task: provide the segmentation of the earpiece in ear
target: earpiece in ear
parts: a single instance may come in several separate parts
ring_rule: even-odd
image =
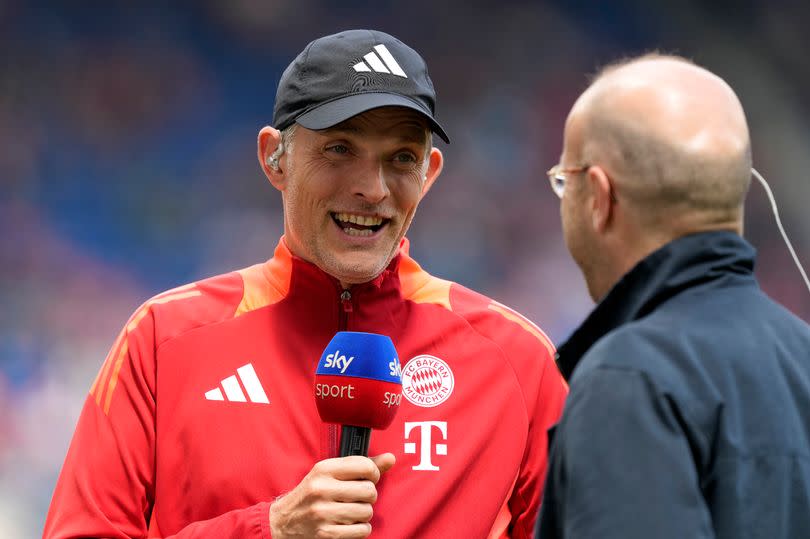
[[[278,146],[271,156],[267,156],[266,161],[267,166],[276,171],[280,170],[279,169],[279,157],[283,154],[284,150],[284,145],[280,142]]]

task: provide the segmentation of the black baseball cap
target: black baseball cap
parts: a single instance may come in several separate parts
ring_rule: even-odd
[[[295,123],[314,130],[329,128],[358,114],[383,106],[401,106],[417,111],[427,119],[432,131],[449,144],[449,138],[434,117],[436,96],[425,62],[417,52],[389,34],[372,30],[349,30],[316,39],[308,44],[283,73],[278,86],[275,102],[273,124],[276,129],[282,130]]]

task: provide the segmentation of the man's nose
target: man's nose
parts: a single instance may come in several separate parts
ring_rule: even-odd
[[[390,193],[383,164],[378,161],[374,161],[363,168],[359,173],[355,179],[352,186],[354,195],[363,199],[371,203],[378,203],[385,199]]]

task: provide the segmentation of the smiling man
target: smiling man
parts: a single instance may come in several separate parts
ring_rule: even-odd
[[[340,281],[344,288],[371,280],[380,275],[396,254],[422,197],[430,188],[442,170],[442,153],[431,145],[427,121],[421,114],[409,108],[394,106],[374,109],[360,114],[329,128],[316,131],[294,125],[287,128],[286,144],[278,151],[282,136],[277,129],[266,127],[260,131],[259,152],[270,182],[283,193],[285,212],[285,241],[292,252],[314,264]]]
[[[432,134],[449,141],[434,117],[435,93],[423,59],[411,48],[383,32],[356,30],[319,38],[308,45],[283,74],[277,91],[273,125],[259,131],[257,158],[270,183],[282,194],[285,231],[271,260],[243,270],[201,281],[158,295],[136,311],[117,340],[90,391],[53,498],[44,534],[46,538],[91,537],[263,538],[308,537],[531,537],[546,466],[547,428],[558,420],[567,388],[553,360],[554,348],[536,326],[509,308],[454,283],[429,276],[409,255],[405,235],[419,204],[443,170],[442,153],[432,145]],[[390,335],[402,360],[403,398],[394,423],[371,438],[371,457],[338,457],[338,427],[320,421],[313,394],[315,368],[324,346],[341,329]]]

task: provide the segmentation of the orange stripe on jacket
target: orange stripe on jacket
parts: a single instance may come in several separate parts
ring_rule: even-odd
[[[398,270],[403,298],[418,303],[429,303],[438,304],[452,311],[450,300],[450,294],[451,282],[431,276],[420,267],[417,262],[408,256],[403,250]]]
[[[112,396],[117,384],[119,374],[124,358],[128,352],[128,341],[125,340],[116,360],[115,365],[107,390],[106,398],[103,410],[105,414],[108,414]]]
[[[109,353],[91,389],[90,393],[94,395],[97,405],[101,406],[101,400],[110,367],[126,339],[126,332],[122,331],[114,346]]]
[[[242,299],[233,317],[236,317],[281,301],[289,293],[292,270],[292,255],[282,238],[277,247],[273,257],[265,263],[255,265],[238,271],[242,278],[244,291]]]
[[[496,517],[492,527],[486,539],[508,539],[509,535],[508,530],[512,517],[508,504],[517,482],[517,475]]]
[[[191,290],[156,297],[146,302],[132,317],[119,337],[121,344],[115,347],[108,357],[101,372],[91,388],[91,394],[95,391],[95,398],[97,405],[101,406],[102,396],[106,394],[103,407],[104,413],[108,414],[113,393],[117,385],[119,374],[125,357],[128,351],[128,334],[136,330],[139,324],[148,313],[151,306],[198,296],[202,294],[199,290]],[[186,290],[188,286],[180,288]],[[106,380],[109,373],[109,381]],[[104,389],[106,384],[106,392]]]
[[[155,299],[150,300],[139,309],[128,324],[127,327],[127,331],[131,333],[135,330],[143,319],[148,313],[151,306],[156,305],[165,304],[176,300],[187,299],[192,297],[201,296],[202,292],[198,290],[194,290],[165,296],[156,297]]]
[[[103,392],[104,380],[106,380],[106,375],[109,369],[109,365],[113,362],[113,358],[117,357],[117,354],[121,347],[126,336],[126,332],[123,328],[118,335],[106,357],[104,362],[97,375],[90,389],[89,393],[96,398],[98,404],[100,404],[101,397],[96,395],[96,391],[98,388],[99,393]]]
[[[556,353],[556,349],[549,338],[539,327],[523,316],[506,306],[494,301],[487,307],[491,310],[497,312],[509,320],[518,324],[541,341],[541,342],[547,350],[553,359]]]

